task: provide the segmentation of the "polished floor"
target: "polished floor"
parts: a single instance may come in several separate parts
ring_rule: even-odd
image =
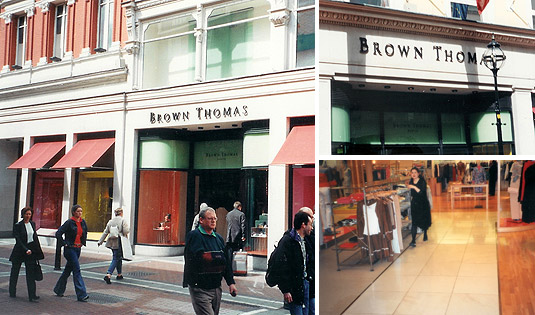
[[[320,252],[320,314],[500,314],[496,241],[497,197],[492,197],[489,201],[489,209],[484,209],[485,201],[470,200],[457,202],[455,209],[451,210],[448,197],[444,194],[435,198],[432,214],[433,223],[429,232],[429,241],[423,243],[422,236],[418,238],[416,247],[406,249],[392,264],[382,261],[377,263],[377,268],[372,272],[362,264],[336,271],[336,263],[332,263],[333,249],[325,249]]]

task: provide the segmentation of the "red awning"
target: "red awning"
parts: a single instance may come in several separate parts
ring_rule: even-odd
[[[36,169],[41,168],[53,158],[57,154],[65,147],[65,142],[45,142],[41,143],[35,143],[26,154],[25,154],[8,167],[8,169],[17,169],[21,168]]]
[[[271,164],[315,164],[315,126],[297,126],[292,129],[278,153]]]
[[[103,139],[79,140],[70,151],[55,164],[52,168],[69,168],[92,167],[98,160],[114,143],[114,138],[107,138]]]

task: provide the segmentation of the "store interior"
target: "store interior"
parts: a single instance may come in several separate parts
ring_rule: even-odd
[[[532,179],[525,171],[535,163],[528,161],[440,160],[429,161],[425,160],[373,160],[339,161],[320,161],[319,191],[320,197],[319,217],[320,247],[320,313],[341,314],[346,311],[350,313],[356,304],[362,310],[363,299],[379,284],[385,285],[390,290],[398,285],[403,273],[384,279],[387,275],[399,268],[403,261],[427,251],[430,256],[435,249],[448,252],[454,247],[460,249],[447,257],[461,256],[458,262],[437,261],[432,265],[423,265],[414,277],[425,276],[419,273],[443,273],[448,269],[452,274],[448,277],[459,276],[465,269],[479,267],[461,264],[472,251],[468,247],[489,256],[481,262],[489,273],[482,283],[486,281],[496,282],[497,292],[496,244],[497,234],[516,231],[535,230],[535,214],[529,206],[530,194],[524,193]],[[433,223],[429,229],[429,242],[423,242],[422,231],[418,230],[416,247],[411,247],[411,190],[407,186],[413,166],[417,168],[425,179]],[[454,305],[455,301],[463,301],[462,294],[455,300],[452,292],[446,306],[449,310],[465,306]],[[407,306],[408,293],[401,296],[395,309]],[[421,262],[402,267],[407,271]],[[521,204],[518,200],[519,195],[524,199]],[[494,296],[499,300],[496,292],[489,292]],[[404,285],[410,290],[410,281]],[[486,291],[495,286],[487,285]],[[489,291],[481,296],[488,297]],[[379,229],[375,229],[377,220]],[[390,294],[389,299],[397,294]],[[486,303],[491,307],[494,303]]]

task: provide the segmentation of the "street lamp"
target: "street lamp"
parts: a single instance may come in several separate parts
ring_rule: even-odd
[[[501,117],[499,103],[499,98],[497,80],[497,75],[498,71],[503,65],[506,57],[498,42],[495,41],[494,34],[492,34],[492,39],[483,55],[483,60],[486,67],[492,71],[494,77],[495,97],[495,106],[494,108],[496,116],[496,124],[498,136],[498,146],[499,154],[502,155],[504,154],[503,149],[502,128],[501,130]]]

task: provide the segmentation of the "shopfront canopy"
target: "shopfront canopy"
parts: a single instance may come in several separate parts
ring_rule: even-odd
[[[26,154],[25,154],[8,167],[8,169],[18,169],[22,168],[35,169],[41,168],[45,165],[64,148],[66,143],[63,141],[58,142],[51,142],[35,143]]]
[[[103,139],[99,139],[81,140],[76,143],[70,151],[55,164],[52,168],[58,169],[59,168],[71,168],[92,167],[114,143],[114,138],[105,138]]]
[[[292,129],[278,153],[271,164],[315,164],[315,126],[297,126]]]

